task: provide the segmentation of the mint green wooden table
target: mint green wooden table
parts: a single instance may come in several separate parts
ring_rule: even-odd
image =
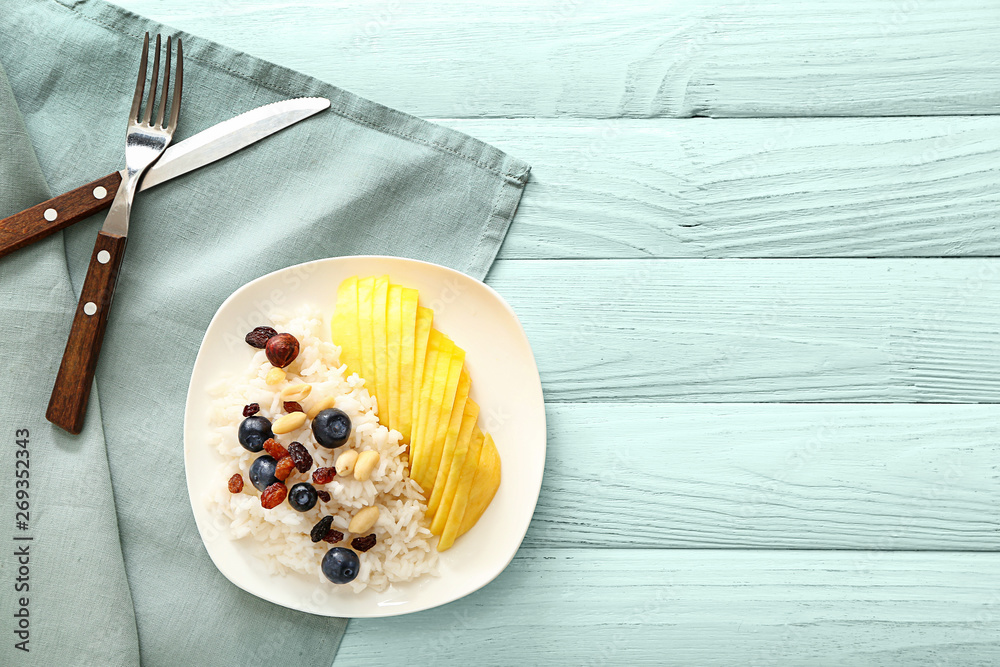
[[[319,77],[378,101],[468,132],[532,163],[532,180],[497,265],[488,278],[519,314],[535,349],[548,402],[549,451],[545,482],[533,524],[517,558],[497,581],[464,600],[419,615],[351,622],[335,665],[377,664],[992,665],[1000,663],[1000,263],[1000,91],[1000,6],[994,1],[807,0],[783,3],[658,0],[624,5],[576,0],[514,0],[410,5],[398,1],[116,0],[129,9]]]

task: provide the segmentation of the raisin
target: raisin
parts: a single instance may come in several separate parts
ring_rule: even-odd
[[[311,529],[310,536],[312,542],[316,543],[324,539],[331,529],[333,519],[332,515],[324,517]]]
[[[317,484],[326,484],[333,480],[336,473],[335,467],[322,467],[316,469],[313,473],[313,481]]]
[[[341,541],[344,539],[344,535],[342,532],[335,530],[330,530],[327,534],[323,539],[323,541],[333,544]]]
[[[229,491],[233,494],[239,493],[242,491],[244,484],[243,476],[240,473],[235,474],[229,479],[228,484]]]
[[[277,461],[274,474],[275,478],[284,482],[294,469],[294,462],[291,458],[287,456]]]
[[[286,448],[272,438],[268,438],[263,444],[263,447],[274,459],[279,461],[290,455]]]
[[[255,348],[264,349],[268,340],[277,334],[276,330],[270,327],[261,326],[254,329],[245,336],[245,342]]]
[[[351,543],[351,545],[356,551],[365,552],[375,546],[377,540],[375,534],[370,534],[366,536],[354,538]]]
[[[244,417],[250,417],[258,413],[260,409],[259,403],[252,403],[245,406],[242,413]]]
[[[327,491],[320,489],[316,491],[319,498],[324,502],[331,502],[331,495]]]
[[[281,504],[287,496],[287,489],[284,484],[277,482],[267,487],[261,495],[261,506],[266,509],[271,509]]]
[[[290,401],[285,401],[283,405],[285,412],[289,413],[300,412],[306,412],[298,402]]]
[[[307,473],[313,465],[313,460],[307,449],[300,443],[296,441],[291,443],[288,448],[288,452],[295,464],[297,470],[301,473]]]

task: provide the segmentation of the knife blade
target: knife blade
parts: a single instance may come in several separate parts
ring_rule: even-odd
[[[212,126],[168,148],[160,158],[148,171],[139,186],[140,192],[225,157],[330,107],[330,101],[324,98],[294,98],[259,107]],[[110,207],[119,187],[124,172],[113,173],[6,218],[0,220],[0,257],[39,240],[94,214]]]

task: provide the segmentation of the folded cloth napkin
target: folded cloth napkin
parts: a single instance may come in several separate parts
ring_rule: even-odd
[[[188,502],[182,456],[182,421],[187,382],[204,330],[218,306],[232,291],[251,279],[292,264],[341,254],[392,254],[438,262],[482,279],[500,246],[528,177],[529,166],[475,139],[368,101],[319,81],[184,33],[185,96],[177,140],[256,106],[294,96],[327,96],[333,108],[228,158],[139,195],[132,213],[129,243],[82,436],[71,437],[45,421],[44,412],[102,214],[0,260],[0,343],[7,390],[0,393],[4,456],[0,456],[0,541],[0,665],[229,665],[268,664],[269,658],[306,666],[331,664],[346,622],[291,611],[260,600],[229,584],[212,564],[200,540]],[[0,0],[0,139],[0,218],[122,167],[125,124],[142,34],[179,32],[95,0]],[[22,530],[14,519],[18,460],[30,458],[29,519]]]

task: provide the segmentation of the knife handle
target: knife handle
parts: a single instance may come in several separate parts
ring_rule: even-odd
[[[68,339],[46,414],[47,420],[73,434],[81,432],[94,376],[117,280],[128,238],[100,231],[98,235]]]
[[[100,179],[34,206],[4,219],[0,220],[0,257],[28,245],[100,211],[109,208],[121,183],[121,176],[117,171]]]

